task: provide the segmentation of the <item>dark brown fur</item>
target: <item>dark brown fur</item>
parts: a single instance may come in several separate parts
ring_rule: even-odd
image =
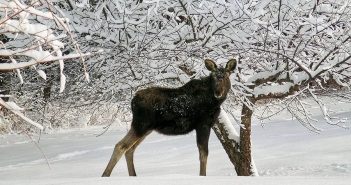
[[[217,68],[216,64],[210,60],[205,60],[206,67],[212,72],[210,76],[200,79],[195,79],[190,81],[182,87],[176,88],[170,88],[152,87],[138,91],[132,100],[132,104],[133,120],[131,126],[131,130],[123,140],[118,143],[103,176],[109,176],[115,164],[123,153],[127,151],[129,157],[127,159],[129,175],[136,175],[133,162],[133,153],[136,147],[141,141],[147,135],[154,130],[165,135],[176,135],[185,134],[195,130],[197,137],[197,143],[200,155],[200,175],[206,175],[206,167],[208,151],[208,141],[211,128],[218,117],[220,112],[220,107],[225,99],[230,88],[230,82],[229,78],[230,74],[234,69],[236,64],[236,60],[230,60],[227,64],[226,68]],[[132,148],[132,153],[128,152]]]

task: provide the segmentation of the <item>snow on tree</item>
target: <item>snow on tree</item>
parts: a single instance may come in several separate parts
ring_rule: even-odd
[[[303,98],[311,97],[321,109],[327,123],[343,127],[347,126],[343,118],[332,117],[321,96],[326,93],[331,93],[335,89],[348,92],[350,84],[350,21],[351,0],[337,1],[328,0],[320,1],[298,0],[294,1],[282,0],[247,0],[237,1],[199,0],[187,1],[183,0],[163,1],[117,0],[113,1],[59,1],[52,4],[57,7],[71,20],[73,30],[77,36],[82,51],[105,49],[105,54],[91,57],[86,61],[87,70],[91,72],[91,85],[71,83],[64,99],[74,100],[75,104],[118,103],[119,108],[128,108],[131,97],[137,89],[152,85],[178,86],[193,78],[198,78],[208,73],[204,69],[203,58],[236,58],[239,62],[237,74],[232,76],[232,92],[223,108],[219,123],[213,128],[234,165],[238,175],[257,175],[251,155],[251,121],[253,116],[262,120],[267,119],[285,110],[289,111],[292,117],[299,120],[306,128],[316,132],[321,130],[314,124],[316,121],[308,110],[312,105],[307,104]],[[239,123],[240,133],[235,135],[234,129],[226,117],[231,117]],[[241,115],[235,115],[233,111],[241,108]],[[338,98],[346,99],[351,97],[345,93]],[[258,112],[263,106],[263,111]]]
[[[91,55],[90,53],[82,53],[77,43],[72,36],[69,24],[69,19],[65,18],[51,2],[31,1],[24,3],[18,0],[0,0],[0,14],[1,18],[0,23],[1,34],[2,42],[1,40],[0,55],[1,59],[0,66],[0,71],[2,75],[6,72],[16,71],[20,83],[24,83],[21,69],[29,67],[36,71],[39,76],[45,80],[48,79],[42,64],[58,61],[60,69],[60,92],[64,92],[66,80],[64,72],[64,60],[76,58],[79,58],[85,66],[83,57]],[[5,102],[2,98],[8,96],[3,94],[0,98],[0,105],[16,114],[24,120],[42,130],[43,126],[25,116],[19,111],[23,110],[17,106],[14,102]],[[87,79],[89,74],[84,69]]]
[[[230,29],[233,34],[225,34],[236,45],[231,50],[237,52],[241,61],[240,72],[238,78],[239,84],[233,87],[235,92],[243,103],[241,116],[240,141],[227,139],[221,142],[227,150],[228,155],[235,155],[231,158],[236,167],[244,166],[244,168],[237,170],[245,175],[253,175],[256,170],[252,170],[251,143],[250,139],[251,121],[257,102],[274,99],[279,100],[266,104],[266,110],[259,119],[268,118],[286,109],[307,128],[318,133],[321,130],[314,125],[315,120],[309,111],[310,105],[306,104],[301,97],[309,96],[319,105],[327,123],[344,127],[345,120],[341,118],[331,117],[326,106],[318,96],[327,91],[332,84],[336,87],[344,87],[348,89],[350,85],[350,41],[350,30],[351,26],[348,21],[350,17],[350,0],[337,3],[330,1],[302,1],[263,1],[252,3],[241,2],[236,5],[241,8],[237,13],[243,22]],[[215,130],[218,136],[231,134],[227,130],[218,124]],[[274,106],[280,106],[276,110]]]
[[[74,28],[86,41],[84,47],[88,48],[92,45],[106,49],[111,57],[104,56],[97,72],[99,78],[95,79],[98,88],[92,88],[103,99],[126,103],[120,105],[128,107],[130,98],[138,88],[152,84],[170,85],[170,82],[183,84],[192,78],[197,78],[206,73],[203,69],[203,59],[207,57],[214,58],[229,58],[234,57],[239,60],[238,74],[232,81],[234,99],[229,100],[224,110],[230,113],[240,105],[242,110],[238,120],[240,127],[239,140],[230,140],[233,131],[224,119],[214,129],[236,168],[237,175],[255,175],[257,171],[254,167],[251,154],[251,124],[252,116],[257,116],[261,119],[268,118],[286,109],[308,129],[318,132],[318,128],[314,125],[315,121],[302,97],[311,96],[320,107],[328,123],[343,126],[345,120],[331,117],[326,106],[318,96],[335,87],[349,88],[350,82],[350,14],[350,1],[311,1],[305,0],[289,1],[285,0],[243,1],[217,1],[213,0],[195,1],[118,1],[92,2],[83,1],[79,3],[66,5],[67,12],[75,23]],[[254,114],[258,103],[266,102],[267,110],[262,116]]]

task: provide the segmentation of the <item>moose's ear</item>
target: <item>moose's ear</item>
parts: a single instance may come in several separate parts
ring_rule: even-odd
[[[206,68],[210,71],[212,71],[212,72],[217,70],[217,66],[213,60],[209,59],[205,59],[205,64]]]
[[[235,70],[234,69],[236,68],[237,63],[236,59],[230,59],[227,63],[225,68],[227,72],[231,72]]]

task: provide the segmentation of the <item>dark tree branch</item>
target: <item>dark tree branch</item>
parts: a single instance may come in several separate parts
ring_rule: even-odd
[[[189,15],[184,3],[183,4],[182,0],[179,0],[179,2],[185,12],[188,17],[188,19],[190,23],[192,30],[194,40],[195,40],[197,39],[195,27],[192,20],[191,16]]]

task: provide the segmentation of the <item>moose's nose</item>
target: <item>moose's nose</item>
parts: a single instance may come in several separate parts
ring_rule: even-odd
[[[221,98],[223,94],[221,90],[217,89],[216,91],[215,89],[214,96],[216,98]]]

